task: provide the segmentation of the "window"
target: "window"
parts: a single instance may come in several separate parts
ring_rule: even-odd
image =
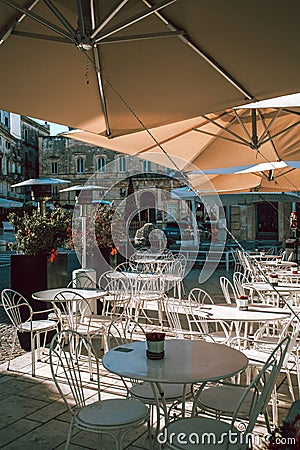
[[[5,117],[4,120],[5,126],[8,127],[9,125],[9,121],[8,117]]]
[[[51,174],[58,174],[58,162],[56,161],[52,162],[51,163]]]
[[[151,172],[151,161],[148,161],[144,160],[143,163],[143,171],[147,173],[147,172]]]
[[[9,140],[8,142],[6,139],[5,144],[6,149],[10,149],[10,145],[11,147]]]
[[[126,172],[126,161],[125,156],[124,158],[123,156],[118,159],[119,172],[122,173]]]
[[[58,196],[58,186],[56,185],[52,185],[51,188],[52,194],[52,196],[55,200]]]
[[[261,202],[256,205],[256,220],[257,224],[256,239],[263,240],[261,239],[268,240],[278,240],[278,204],[274,202]]]
[[[26,128],[24,131],[24,140],[27,141],[28,141],[28,131]]]
[[[78,158],[76,161],[76,171],[79,175],[80,174],[84,172],[84,159],[82,158]]]
[[[16,165],[13,161],[11,164],[11,172],[13,175],[16,171]]]
[[[101,173],[105,172],[105,166],[106,162],[104,157],[99,157],[97,160],[97,171]]]
[[[0,160],[0,171],[2,172],[3,163],[3,159],[1,155]]]

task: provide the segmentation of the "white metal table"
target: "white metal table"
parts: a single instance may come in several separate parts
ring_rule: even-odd
[[[287,319],[292,316],[288,311],[281,308],[268,307],[264,305],[257,304],[249,305],[248,310],[240,310],[236,304],[225,304],[223,305],[204,305],[201,307],[195,309],[195,313],[199,313],[199,316],[203,316],[203,313],[206,313],[209,320],[221,320],[227,322],[233,323],[236,337],[236,338],[240,343],[241,335],[241,324],[244,324],[244,329],[243,333],[244,339],[244,348],[246,345],[245,343],[247,338],[249,325],[255,323],[260,323],[281,321],[282,320]]]
[[[259,322],[276,321],[284,319],[290,317],[290,313],[287,311],[280,308],[274,308],[266,307],[263,305],[259,305],[255,304],[249,305],[248,310],[240,310],[236,304],[226,304],[222,305],[205,305],[201,307],[195,309],[195,312],[199,312],[199,315],[203,315],[205,312],[210,320],[221,320],[231,322]]]
[[[136,379],[156,384],[158,392],[163,392],[162,385],[166,383],[177,384],[182,384],[183,388],[182,402],[184,416],[184,407],[186,388],[187,385],[195,383],[204,383],[208,381],[215,381],[233,376],[246,368],[248,364],[248,359],[243,353],[235,349],[225,345],[211,343],[200,340],[186,340],[172,339],[165,341],[165,358],[158,360],[152,360],[147,358],[146,353],[146,341],[134,342],[114,348],[107,352],[103,357],[102,362],[104,367],[109,371],[126,378]],[[165,420],[168,420],[166,408],[164,404]],[[152,392],[157,392],[154,388]]]
[[[107,293],[103,290],[95,289],[83,289],[69,288],[61,288],[51,289],[35,292],[32,294],[32,298],[36,300],[47,302],[54,302],[55,296],[61,292],[69,292],[74,294],[78,294],[84,298],[89,301],[92,313],[95,314],[97,313],[97,300],[104,297]],[[67,299],[67,293],[63,296]],[[70,294],[70,299],[72,299],[72,294]]]

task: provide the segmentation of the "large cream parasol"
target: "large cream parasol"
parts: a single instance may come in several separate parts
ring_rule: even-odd
[[[239,0],[212,2],[202,0],[0,0],[0,57],[1,61],[0,82],[1,87],[0,108],[9,111],[78,128],[111,137],[172,123],[254,101],[300,92],[299,27],[300,4],[298,0],[290,0],[283,6],[282,0],[252,0],[244,3]]]

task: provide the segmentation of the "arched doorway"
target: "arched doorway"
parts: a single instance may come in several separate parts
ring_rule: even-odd
[[[153,193],[148,191],[145,191],[141,193],[140,198],[140,213],[141,221],[144,221],[148,223],[155,223],[156,221],[156,215],[155,210],[156,212],[155,204],[156,206],[155,197]]]

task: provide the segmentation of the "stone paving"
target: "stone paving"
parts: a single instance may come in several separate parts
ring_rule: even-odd
[[[11,371],[7,372],[5,363],[11,343],[11,329],[4,311],[0,307],[0,444],[0,448],[6,450],[55,450],[63,450],[70,418],[65,406],[53,383],[48,362],[38,362],[37,367],[37,376],[33,379],[30,374],[30,353],[25,352],[17,345],[11,367]],[[116,395],[125,396],[124,386],[116,376],[109,374],[102,368],[101,373],[104,378],[102,384],[104,398],[110,398]],[[219,282],[221,274],[232,278],[232,271],[228,272],[219,268],[202,287],[210,293],[215,302],[222,302],[222,297]],[[135,432],[129,433],[125,449],[132,450],[150,449],[150,445],[145,426]],[[70,448],[75,450],[96,448],[95,437],[81,431],[76,431],[73,435]],[[280,422],[285,418],[291,402],[285,382],[279,390],[279,412]],[[199,268],[194,268],[184,280],[185,294],[192,288],[198,286]],[[267,432],[261,418],[255,428],[255,433],[261,437]],[[101,446],[101,450],[110,450],[114,447],[109,439],[104,438]],[[90,381],[86,387],[89,391],[91,400],[96,397],[95,385]],[[9,287],[7,275],[2,271],[0,277],[1,287]],[[254,450],[261,450],[262,446],[256,446]]]

